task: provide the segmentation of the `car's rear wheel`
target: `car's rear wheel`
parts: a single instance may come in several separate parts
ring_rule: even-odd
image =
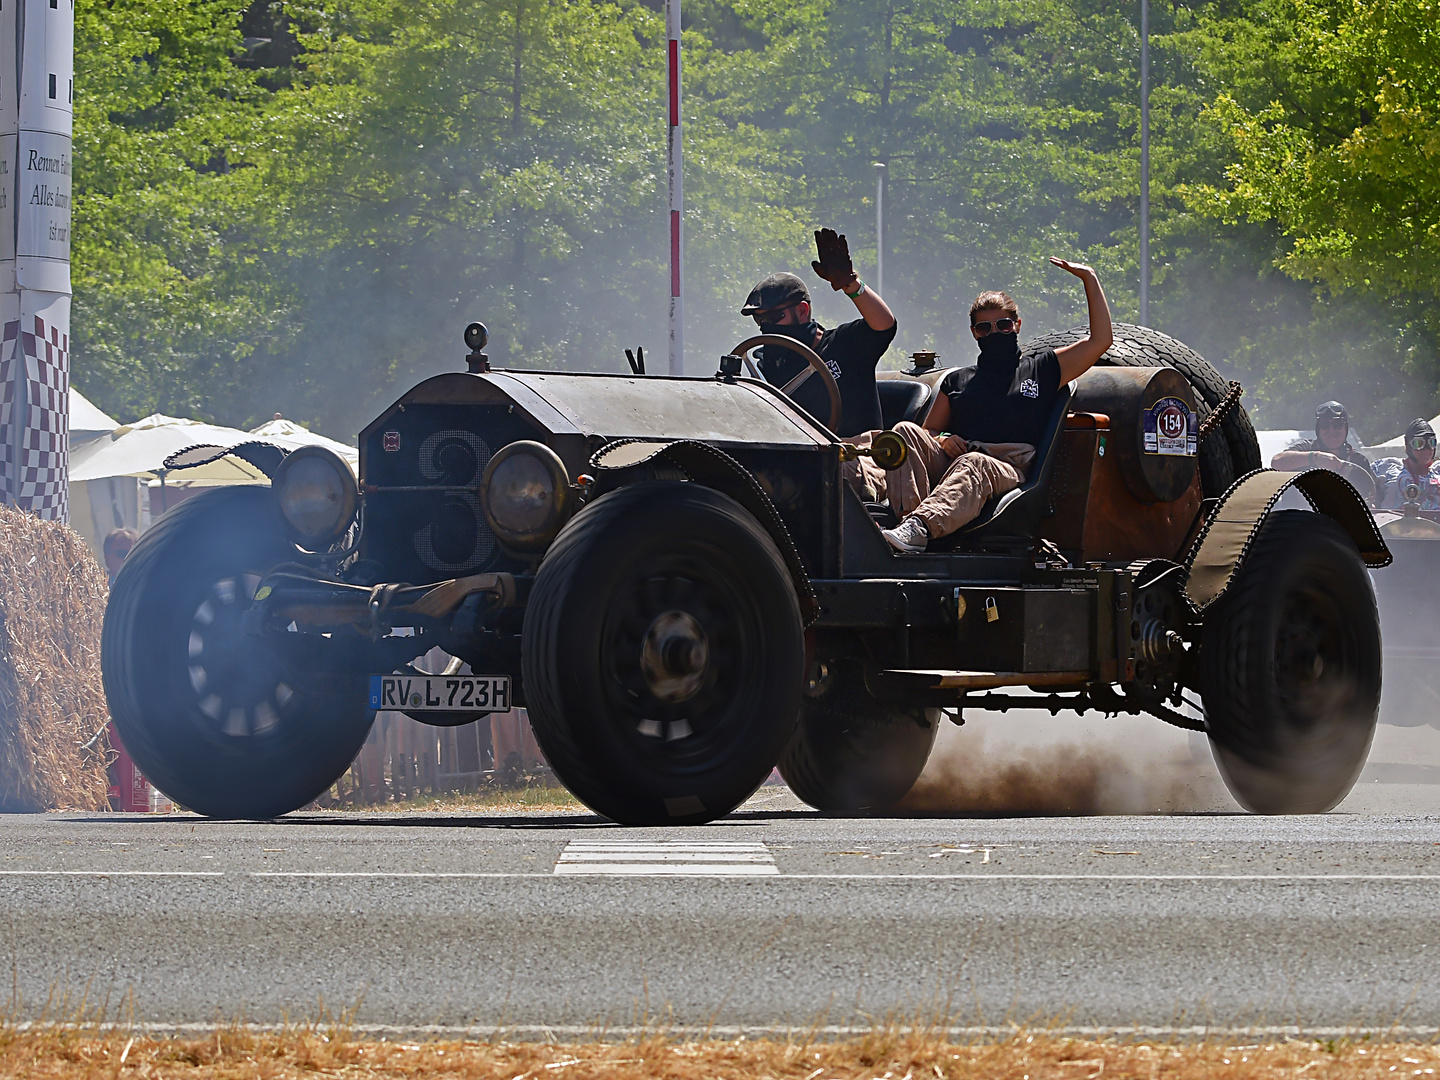
[[[1365,762],[1378,716],[1381,686],[1381,640],[1374,592],[1360,555],[1347,533],[1330,518],[1310,511],[1284,510],[1269,515],[1225,594],[1205,614],[1200,660],[1201,692],[1216,761],[1230,791],[1244,807],[1258,813],[1319,813],[1333,808],[1351,790]]]
[[[245,615],[263,575],[272,567],[295,557],[267,488],[247,486],[216,489],[188,500],[166,514],[140,539],[116,578],[105,615],[102,643],[102,669],[111,715],[128,753],[156,787],[184,807],[214,817],[269,818],[303,806],[325,791],[350,765],[372,726],[364,675],[327,675],[308,662],[305,646],[322,643],[247,632]]]
[[[838,665],[820,668],[816,685],[802,699],[799,724],[778,765],[781,775],[798,798],[822,812],[840,814],[881,812],[902,800],[924,769],[937,735],[941,714],[939,709],[909,708],[878,702],[866,690],[859,664]]]
[[[1118,323],[1113,326],[1114,342],[1100,360],[1100,364],[1127,367],[1171,366],[1183,374],[1196,394],[1198,417],[1203,421],[1226,393],[1229,385],[1215,368],[1198,353],[1178,340],[1146,327]],[[1198,461],[1203,495],[1208,498],[1221,496],[1234,481],[1263,466],[1259,445],[1252,425],[1242,405],[1236,404],[1220,425],[1198,448]],[[1047,348],[1059,348],[1088,336],[1088,328],[1079,327],[1038,336],[1024,343],[1026,356]]]
[[[538,571],[526,614],[522,647],[524,686],[531,724],[548,763],[568,789],[597,812],[622,823],[645,825],[699,823],[727,813],[755,791],[774,766],[795,725],[804,663],[802,624],[794,587],[779,551],[766,531],[733,499],[696,483],[643,481],[602,496],[575,516],[549,549]]]

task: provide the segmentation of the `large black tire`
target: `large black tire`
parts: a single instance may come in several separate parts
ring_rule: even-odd
[[[1381,642],[1378,611],[1371,582],[1353,541],[1333,519],[1305,510],[1283,510],[1270,514],[1226,593],[1205,614],[1200,660],[1201,693],[1215,757],[1229,790],[1244,807],[1258,813],[1321,813],[1335,807],[1351,789],[1365,763],[1378,715],[1381,687]]]
[[[162,517],[138,542],[116,578],[104,618],[101,667],[111,715],[127,751],[155,786],[182,806],[208,816],[265,819],[302,807],[325,791],[347,769],[368,734],[374,716],[368,711],[365,673],[338,680],[308,669],[298,642],[280,643],[271,636],[247,635],[240,620],[265,571],[295,557],[267,487],[219,488],[189,499]]]
[[[702,823],[729,812],[755,791],[772,769],[795,726],[804,667],[803,628],[794,586],[774,541],[737,502],[696,483],[643,482],[603,495],[576,515],[552,545],[539,568],[527,608],[522,641],[522,669],[530,722],[548,762],[565,786],[593,810],[620,823],[641,825]]]
[[[877,702],[866,690],[859,664],[848,664],[829,673],[820,694],[803,696],[799,724],[779,763],[780,773],[797,797],[822,812],[837,814],[879,813],[903,799],[925,767],[937,735],[941,716],[939,709],[909,708]]]
[[[1197,397],[1197,411],[1202,422],[1227,391],[1228,385],[1212,365],[1199,354],[1179,341],[1155,330],[1117,322],[1114,326],[1114,342],[1098,363],[1126,367],[1172,366],[1186,377]],[[1211,434],[1198,449],[1199,465],[1203,495],[1208,498],[1221,496],[1234,481],[1263,466],[1257,436],[1242,405],[1237,404],[1222,423],[1219,431]],[[1086,337],[1089,329],[1081,327],[1038,336],[1024,343],[1024,354],[1030,355],[1048,348],[1058,348]]]

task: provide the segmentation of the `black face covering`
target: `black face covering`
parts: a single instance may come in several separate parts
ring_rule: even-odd
[[[788,382],[793,375],[808,365],[808,361],[798,353],[780,346],[766,345],[760,351],[762,366],[768,378]],[[803,324],[761,324],[759,328],[762,333],[779,335],[793,339],[813,348],[817,331],[821,329],[819,323],[813,320]]]
[[[804,324],[760,324],[760,332],[766,334],[773,334],[788,337],[799,341],[808,346],[812,345],[815,337],[816,331],[820,329],[818,322],[812,320]]]
[[[978,340],[980,352],[977,367],[980,373],[1001,376],[1008,380],[1013,374],[1021,357],[1017,334],[992,332]]]

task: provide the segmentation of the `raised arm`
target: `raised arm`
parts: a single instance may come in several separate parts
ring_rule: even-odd
[[[842,291],[850,298],[869,327],[876,331],[887,331],[896,325],[896,320],[890,308],[876,292],[867,286],[861,287],[861,281],[853,266],[846,237],[826,227],[814,233],[818,258],[811,264],[818,276],[830,283],[833,290]]]
[[[1089,323],[1089,335],[1084,339],[1056,350],[1059,362],[1062,382],[1072,381],[1090,368],[1106,352],[1113,342],[1113,333],[1109,309],[1097,276],[1091,266],[1076,264],[1052,256],[1050,262],[1081,279],[1086,293]]]

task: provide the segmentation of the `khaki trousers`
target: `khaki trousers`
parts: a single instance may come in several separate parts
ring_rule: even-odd
[[[863,497],[874,496],[871,502],[888,498],[892,509],[900,517],[918,516],[933,539],[948,535],[974,519],[989,499],[1018,487],[1025,479],[1024,471],[1034,456],[1034,447],[1026,443],[971,444],[973,449],[957,458],[950,458],[936,438],[917,424],[902,420],[894,429],[907,445],[906,461],[896,470],[884,471],[867,456],[842,465],[842,473]],[[865,432],[849,441],[866,448],[878,432]]]

